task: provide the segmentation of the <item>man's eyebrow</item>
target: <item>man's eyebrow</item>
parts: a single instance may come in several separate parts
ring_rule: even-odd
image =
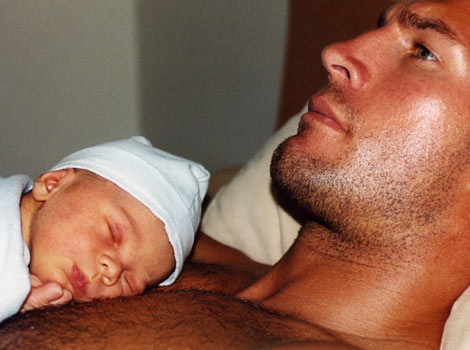
[[[436,32],[446,37],[450,40],[456,43],[462,44],[457,34],[444,22],[440,20],[421,16],[417,14],[410,11],[408,7],[404,7],[399,13],[397,19],[400,24],[406,28],[413,28],[419,30],[431,30]]]

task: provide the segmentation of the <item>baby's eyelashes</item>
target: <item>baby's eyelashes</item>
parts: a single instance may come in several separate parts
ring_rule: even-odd
[[[116,223],[110,222],[112,223],[108,223],[108,227],[110,235],[110,239],[112,243],[112,245],[116,248],[118,248],[122,241],[123,235],[123,231],[122,226]]]

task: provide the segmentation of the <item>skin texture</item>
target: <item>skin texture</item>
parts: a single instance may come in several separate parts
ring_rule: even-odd
[[[67,169],[45,173],[36,180],[32,191],[22,201],[23,234],[31,252],[30,270],[32,274],[33,289],[25,305],[26,309],[39,306],[52,302],[59,303],[71,294],[74,300],[85,301],[96,298],[124,296],[141,294],[147,286],[154,285],[165,278],[174,268],[173,252],[165,232],[163,223],[144,206],[130,195],[110,182],[89,172]]]
[[[449,308],[468,284],[467,259],[469,218],[466,212],[468,208],[469,160],[468,146],[470,139],[468,45],[470,38],[468,27],[470,10],[468,1],[400,3],[387,12],[385,26],[347,42],[330,45],[323,51],[323,61],[330,77],[330,84],[311,100],[310,112],[302,117],[297,135],[284,142],[275,152],[271,171],[274,182],[315,220],[304,226],[295,245],[275,270],[240,296],[261,301],[264,306],[285,312],[295,307],[285,303],[287,296],[306,286],[310,286],[308,297],[300,300],[311,306],[295,312],[297,316],[328,328],[335,327],[340,337],[363,347],[372,348],[370,341],[392,348],[399,348],[399,342],[407,342],[407,348],[437,348]],[[382,312],[384,317],[358,310],[362,303]],[[345,319],[339,319],[332,310],[342,310]],[[356,306],[344,305],[344,300],[355,300]],[[363,324],[351,324],[350,317],[361,320]],[[404,330],[405,319],[414,325]],[[307,264],[303,253],[313,257]],[[312,271],[311,279],[301,272]],[[386,333],[395,335],[396,340],[390,340]]]
[[[275,181],[307,211],[320,218],[326,225],[342,235],[342,239],[352,239],[359,244],[388,244],[396,240],[398,232],[404,237],[413,236],[416,229],[432,224],[432,218],[445,218],[460,190],[462,174],[467,175],[470,156],[468,152],[470,129],[468,122],[469,98],[468,53],[463,46],[450,41],[448,37],[430,30],[414,30],[398,22],[410,20],[410,10],[393,16],[401,8],[388,13],[389,24],[380,29],[363,35],[350,42],[331,45],[323,51],[323,61],[330,75],[330,85],[318,96],[311,101],[312,108],[326,104],[338,115],[344,130],[329,128],[318,122],[318,114],[312,112],[303,117],[299,127],[299,134],[283,144],[275,154],[272,172]],[[468,40],[468,30],[463,28],[459,35]],[[432,54],[424,45],[433,49]],[[417,11],[421,5],[415,4]]]
[[[388,10],[383,27],[343,43],[333,44],[325,49],[322,58],[329,75],[330,84],[311,100],[311,110],[302,118],[298,134],[282,144],[273,156],[272,175],[277,188],[297,202],[309,220],[303,226],[295,243],[279,262],[262,277],[244,288],[249,281],[234,270],[234,284],[226,293],[235,293],[233,297],[221,294],[225,283],[206,283],[205,279],[218,278],[217,273],[192,272],[192,280],[164,293],[129,299],[100,304],[99,309],[107,316],[94,323],[94,304],[32,314],[4,325],[0,337],[5,346],[20,348],[39,340],[53,344],[70,344],[72,338],[76,348],[84,348],[95,341],[102,346],[118,346],[184,348],[303,348],[320,349],[325,347],[371,349],[438,349],[444,325],[453,303],[470,283],[469,231],[470,227],[470,176],[468,146],[470,139],[470,68],[470,3],[466,0],[418,1],[399,3]],[[195,290],[205,286],[216,289],[218,293]],[[42,315],[54,324],[41,322]]]

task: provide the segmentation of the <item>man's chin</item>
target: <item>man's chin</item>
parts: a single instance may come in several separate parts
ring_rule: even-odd
[[[291,138],[288,138],[280,144],[278,146],[273,153],[271,160],[270,169],[270,173],[273,185],[283,193],[282,189],[285,187],[284,174],[285,171],[283,162],[285,162],[287,143]]]
[[[303,172],[302,165],[294,158],[297,158],[295,153],[290,144],[291,139],[296,136],[294,136],[287,139],[278,146],[274,152],[272,157],[270,169],[271,176],[274,189],[288,201],[291,202],[301,209],[304,208],[305,200],[306,196],[301,189],[301,185],[307,183],[299,176],[299,172]]]
[[[278,146],[273,154],[270,168],[273,187],[283,198],[282,199],[290,202],[290,206],[294,205],[302,214],[305,219],[311,219],[323,214],[326,203],[323,198],[329,198],[328,193],[328,189],[323,188],[323,183],[325,172],[329,165],[310,157],[301,150],[296,147],[296,141],[294,136],[287,139]]]

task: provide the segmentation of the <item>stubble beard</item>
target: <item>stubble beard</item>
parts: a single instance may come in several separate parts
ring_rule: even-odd
[[[351,243],[354,247],[400,247],[427,235],[441,231],[435,223],[443,220],[450,205],[451,192],[455,190],[457,174],[463,163],[468,164],[468,157],[464,147],[460,150],[456,148],[452,154],[438,148],[420,157],[410,153],[409,149],[413,149],[412,141],[404,138],[402,142],[391,144],[386,142],[387,132],[385,131],[378,140],[371,135],[350,146],[343,156],[332,163],[311,155],[305,150],[298,148],[287,140],[280,144],[273,155],[271,166],[271,174],[275,187],[294,200],[310,219],[326,228],[338,241]]]

